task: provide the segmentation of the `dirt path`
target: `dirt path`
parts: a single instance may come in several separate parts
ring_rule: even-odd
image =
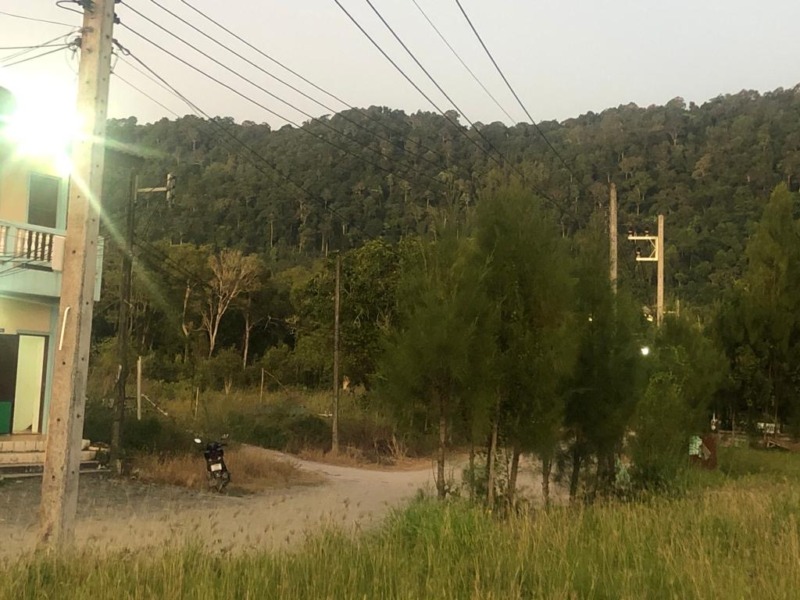
[[[267,458],[293,461],[303,469],[323,476],[324,483],[313,486],[298,486],[247,496],[220,496],[178,488],[111,479],[98,475],[86,475],[81,478],[76,540],[79,547],[107,550],[131,549],[197,540],[213,550],[282,549],[296,544],[324,524],[334,524],[348,531],[368,527],[379,521],[392,508],[403,505],[422,488],[432,490],[434,486],[433,467],[417,470],[371,470],[302,461],[276,452],[262,450]],[[39,478],[4,482],[0,488],[0,547],[0,560],[34,549],[36,541],[36,524],[40,484]],[[460,479],[460,471],[450,469],[454,479]],[[537,486],[529,486],[528,491],[536,491]]]

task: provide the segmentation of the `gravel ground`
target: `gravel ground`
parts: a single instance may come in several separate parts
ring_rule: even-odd
[[[195,539],[211,550],[240,551],[255,549],[279,550],[293,547],[324,525],[330,523],[352,532],[375,524],[391,509],[407,503],[421,488],[434,489],[433,466],[416,470],[372,470],[300,461],[271,451],[263,450],[266,457],[293,461],[303,469],[321,476],[323,484],[270,490],[247,496],[223,495],[193,491],[182,488],[115,479],[98,474],[89,474],[81,476],[75,541],[79,548],[108,551],[181,544]],[[37,521],[41,480],[36,478],[0,482],[0,537],[5,541],[0,546],[0,560],[32,551],[37,543]],[[540,490],[532,469],[527,466],[521,480],[526,487],[528,496],[535,496]],[[458,479],[461,472],[451,468],[453,478]]]

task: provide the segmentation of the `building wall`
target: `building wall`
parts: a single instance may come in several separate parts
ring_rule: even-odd
[[[11,334],[24,333],[32,333],[51,334],[52,311],[53,302],[36,302],[0,297],[0,329],[4,330],[3,333]]]
[[[21,223],[26,223],[28,219],[28,203],[30,184],[30,177],[32,173],[61,178],[61,185],[57,223],[57,229],[66,229],[67,181],[58,174],[51,161],[31,159],[18,160],[13,157],[7,157],[0,161],[0,220]]]

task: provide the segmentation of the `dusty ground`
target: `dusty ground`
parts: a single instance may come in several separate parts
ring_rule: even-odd
[[[81,476],[76,541],[80,547],[107,550],[130,549],[184,542],[194,538],[214,550],[280,549],[290,547],[324,524],[334,524],[350,531],[376,524],[391,508],[403,505],[421,489],[434,490],[434,470],[432,464],[423,469],[371,470],[301,461],[272,451],[263,450],[265,456],[293,461],[303,469],[321,476],[322,483],[312,486],[298,486],[246,496],[226,495],[222,496],[175,487],[118,480],[95,474]],[[0,486],[0,543],[0,560],[35,549],[37,515],[40,493],[40,480],[35,478],[2,482]],[[536,496],[539,491],[538,479],[530,467],[525,467],[521,479],[528,496]],[[451,468],[449,476],[460,481],[460,469]]]

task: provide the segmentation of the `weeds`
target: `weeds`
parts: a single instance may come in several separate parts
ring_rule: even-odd
[[[8,565],[0,574],[0,598],[26,599],[41,598],[294,598],[381,599],[544,598],[793,598],[800,584],[800,479],[776,474],[798,470],[799,456],[748,455],[737,452],[731,457],[739,462],[740,475],[712,477],[712,485],[675,499],[651,498],[648,502],[606,503],[580,508],[556,508],[499,518],[481,508],[459,500],[443,503],[423,499],[390,517],[382,529],[352,537],[333,530],[320,532],[295,553],[276,554],[265,551],[235,554],[210,553],[198,544],[152,552],[99,555],[36,556]],[[770,467],[753,475],[754,466]]]
[[[282,487],[297,484],[311,484],[320,481],[316,475],[303,471],[291,462],[268,458],[261,449],[243,446],[226,449],[225,460],[232,474],[231,489],[249,492],[254,492],[269,488]],[[141,454],[134,459],[134,472],[139,479],[145,482],[180,486],[198,490],[207,490],[205,463],[200,451],[190,454],[165,455]]]

